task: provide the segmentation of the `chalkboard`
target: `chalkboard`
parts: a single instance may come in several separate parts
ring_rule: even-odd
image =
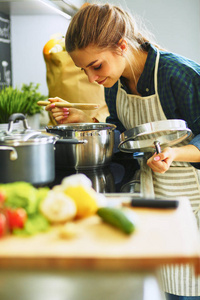
[[[11,47],[10,28],[10,18],[9,16],[5,14],[0,12],[0,89],[1,89],[5,86],[10,86],[12,85],[11,62]]]

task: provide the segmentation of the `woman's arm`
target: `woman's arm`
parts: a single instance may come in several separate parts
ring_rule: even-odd
[[[187,146],[168,148],[164,149],[160,154],[154,155],[148,160],[147,164],[151,167],[153,171],[162,173],[166,172],[173,161],[177,161],[190,162],[195,168],[200,168],[200,66],[195,63],[184,58],[174,59],[174,63],[169,65],[165,62],[165,59],[159,74],[162,81],[159,85],[159,93],[161,104],[167,119],[181,119],[186,121],[189,128],[193,131],[194,137]]]

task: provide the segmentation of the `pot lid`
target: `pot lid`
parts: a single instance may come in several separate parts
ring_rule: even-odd
[[[54,143],[59,137],[59,136],[45,132],[41,131],[27,130],[26,131],[18,132],[13,132],[10,134],[7,133],[9,132],[0,132],[0,144],[7,145],[15,145],[13,146],[28,144]]]
[[[36,131],[31,129],[28,125],[27,121],[24,115],[22,114],[14,114],[10,116],[8,124],[8,130],[0,131],[0,144],[3,145],[15,145],[13,146],[28,144],[54,143],[58,138],[59,140],[59,136],[49,133],[44,130],[40,130]],[[24,129],[22,130],[13,130],[13,124],[16,120],[20,120],[18,119],[23,120]]]
[[[160,145],[161,149],[166,147],[175,145],[190,137],[192,134],[191,130],[187,127],[187,123],[183,120],[170,119],[172,120],[166,120],[158,121],[142,124],[136,127],[126,131],[120,135],[120,141],[119,147],[120,151],[132,153],[137,152],[153,152],[157,151],[156,145]]]

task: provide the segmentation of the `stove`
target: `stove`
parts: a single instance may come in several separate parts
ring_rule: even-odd
[[[56,169],[55,174],[55,180],[48,186],[51,188],[56,185],[60,184],[63,178],[71,175],[80,173],[84,174],[92,181],[92,185],[96,192],[103,193],[130,193],[139,192],[139,181],[136,176],[137,172],[135,171],[139,170],[139,165],[137,161],[133,156],[133,154],[129,153],[118,152],[113,154],[112,160],[110,164],[104,167],[92,169],[81,169],[77,170],[73,169]]]

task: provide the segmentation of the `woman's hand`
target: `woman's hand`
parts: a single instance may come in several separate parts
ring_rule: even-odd
[[[157,154],[156,153],[151,157],[147,160],[147,165],[155,172],[161,173],[165,173],[169,168],[175,157],[175,152],[174,148],[166,147],[161,153]]]
[[[93,123],[93,122],[92,118],[87,115],[86,113],[81,110],[73,108],[63,108],[55,107],[55,102],[66,102],[64,103],[68,102],[58,97],[54,97],[56,98],[51,98],[47,99],[52,103],[48,105],[47,105],[45,109],[52,112],[52,115],[56,122],[60,124],[73,123],[83,123],[88,122]]]
[[[195,146],[191,144],[190,144],[180,147],[172,147],[174,148],[169,147],[165,148],[162,152],[158,154],[154,154],[153,156],[148,159],[147,164],[154,172],[163,173],[165,173],[169,168],[172,162],[175,161],[183,162],[198,163],[200,162],[200,153],[199,149]]]

